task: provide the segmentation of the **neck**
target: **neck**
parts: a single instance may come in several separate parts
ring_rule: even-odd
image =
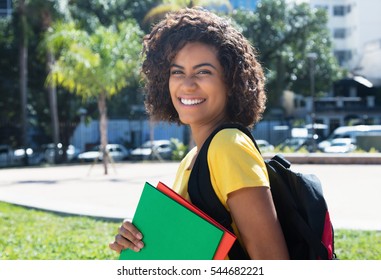
[[[192,136],[196,145],[198,150],[200,150],[203,144],[209,136],[217,127],[226,122],[226,118],[217,122],[209,124],[199,125],[190,125],[190,127],[192,132]]]

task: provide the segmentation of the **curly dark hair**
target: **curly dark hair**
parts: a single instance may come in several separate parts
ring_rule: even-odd
[[[228,92],[227,110],[229,121],[237,122],[250,127],[260,120],[265,109],[266,97],[264,89],[264,76],[262,68],[256,57],[256,52],[249,42],[227,20],[201,8],[187,8],[179,11],[167,14],[166,18],[154,26],[150,34],[146,35],[143,40],[144,46],[143,51],[144,59],[142,67],[142,71],[146,78],[146,98],[145,103],[147,111],[153,119],[170,122],[181,123],[178,115],[171,101],[169,90],[169,78],[171,62],[179,51],[189,42],[201,42],[215,47],[218,52],[218,59],[224,70],[224,77]]]

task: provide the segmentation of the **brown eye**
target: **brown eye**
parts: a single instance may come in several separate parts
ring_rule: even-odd
[[[200,70],[197,74],[203,75],[207,75],[211,74],[211,71],[207,70]]]
[[[183,74],[183,72],[179,70],[173,70],[169,73],[172,75],[178,75]]]

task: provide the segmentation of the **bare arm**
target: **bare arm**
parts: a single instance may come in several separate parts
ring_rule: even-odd
[[[228,195],[227,203],[231,211],[232,217],[236,224],[241,236],[246,249],[251,259],[276,259],[276,260],[289,258],[287,247],[283,235],[276,213],[270,190],[265,187],[252,187],[241,189],[233,192]]]

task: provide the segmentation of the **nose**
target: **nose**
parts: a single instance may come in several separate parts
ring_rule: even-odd
[[[185,78],[184,76],[183,83],[183,88],[188,91],[193,91],[197,88],[197,84],[194,77],[192,76],[186,76]]]

